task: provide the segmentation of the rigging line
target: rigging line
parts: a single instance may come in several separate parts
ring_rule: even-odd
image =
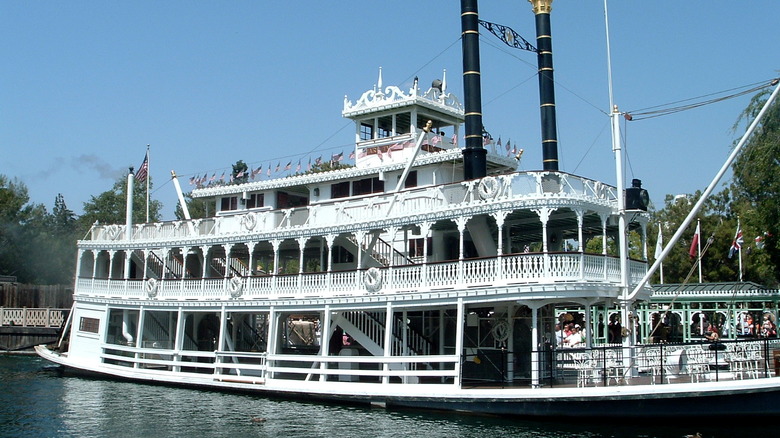
[[[459,37],[448,46],[420,67],[403,81],[404,83],[410,80],[414,77],[418,75],[419,72],[429,65],[435,60],[441,56],[446,52],[451,49],[454,45],[461,41],[461,37]]]
[[[151,191],[151,194],[155,194],[158,190],[160,190],[166,186],[167,184],[171,183],[172,179],[168,178],[170,179],[166,179],[164,183],[160,186],[155,188]],[[177,175],[178,177],[178,174]]]
[[[491,42],[481,38],[480,41],[498,50],[503,53],[508,55],[520,61],[525,64],[534,69],[536,75],[538,75],[538,66],[534,64],[530,63],[526,61],[514,54],[508,51],[502,46],[498,46]],[[561,83],[557,79],[553,79],[556,86],[560,87],[569,93],[583,102],[597,110],[599,112],[609,117],[609,113],[606,112],[599,107],[599,106],[592,103],[570,89]]]
[[[328,141],[334,137],[344,129],[348,126],[352,125],[354,123],[350,121],[348,121],[340,128],[334,132],[329,136],[308,152],[303,154],[298,154],[302,156],[303,156],[311,154]],[[288,158],[286,157],[281,157],[284,158]],[[294,155],[297,156],[299,155]]]
[[[598,134],[594,140],[590,145],[583,155],[579,162],[577,164],[572,172],[572,173],[576,173],[579,167],[590,152],[593,147],[601,136],[607,127],[607,126],[611,125],[610,124],[608,120],[602,127]]]
[[[756,92],[772,85],[771,82],[765,84],[741,91],[741,92],[689,104],[649,111],[642,110],[636,111],[629,111],[625,113],[631,120],[642,120],[675,113],[719,102],[733,98]],[[707,95],[656,106],[645,108],[648,109],[659,108],[665,105],[670,105],[676,103],[689,101],[691,100],[722,93],[718,92]]]
[[[625,118],[622,120],[623,124],[623,129],[621,130],[621,134],[623,137],[623,142],[625,154],[624,153],[626,163],[628,164],[629,172],[633,177],[635,175],[633,169],[630,158],[628,150],[627,131],[626,125],[627,121]]]
[[[723,101],[757,91],[755,90],[746,90],[746,91],[736,94],[719,98],[693,104],[660,110],[637,113],[629,113],[633,121],[634,120],[642,120],[680,112]]]
[[[757,90],[772,85],[766,82],[768,81],[762,81],[749,84],[703,95],[671,102],[664,104],[657,105],[638,109],[634,112],[645,111],[650,110],[668,105],[671,105],[703,98],[737,90],[748,87],[753,87],[750,89]]]
[[[490,100],[484,103],[484,106],[488,106],[495,101],[514,90],[527,82],[532,79],[536,77],[536,74],[535,74],[531,76],[520,82],[514,86],[499,94]]]

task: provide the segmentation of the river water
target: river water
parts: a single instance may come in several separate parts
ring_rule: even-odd
[[[582,421],[540,422],[449,413],[435,413],[404,410],[400,411],[264,398],[266,397],[59,375],[47,362],[35,356],[25,355],[0,355],[0,436],[9,437],[325,437],[512,437],[516,438],[631,437],[681,438],[686,435],[701,432],[702,437],[770,437],[778,435],[769,418],[764,424],[745,423],[728,425],[696,424],[669,425],[662,422],[615,424]]]

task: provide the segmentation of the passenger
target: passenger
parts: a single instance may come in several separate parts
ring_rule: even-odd
[[[712,351],[721,351],[726,349],[725,345],[719,342],[720,334],[719,336],[719,331],[718,327],[713,324],[709,324],[710,331],[704,337],[713,343],[707,348]]]
[[[582,335],[579,330],[578,326],[574,326],[572,333],[564,339],[564,343],[569,347],[584,347],[583,339]]]
[[[719,333],[717,328],[714,324],[710,324],[708,328],[709,330],[705,336],[705,338],[713,342],[717,342],[719,339]]]
[[[560,324],[556,324],[555,327],[555,332],[556,344],[559,348],[560,347],[564,345],[564,338],[565,340],[564,332],[562,329]]]
[[[762,328],[762,335],[765,337],[775,337],[777,333],[776,332],[776,326],[771,320],[768,315],[764,317],[764,322]]]

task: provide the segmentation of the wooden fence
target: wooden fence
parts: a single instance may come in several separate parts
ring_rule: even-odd
[[[36,285],[7,282],[0,281],[0,307],[9,308],[71,308],[73,301],[73,286],[57,285]]]

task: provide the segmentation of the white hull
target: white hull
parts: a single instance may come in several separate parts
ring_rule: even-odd
[[[582,388],[549,388],[544,390],[525,388],[485,388],[473,389],[436,385],[382,385],[342,382],[316,382],[256,380],[252,383],[239,381],[248,380],[227,376],[206,376],[188,373],[158,372],[151,370],[129,370],[123,367],[81,365],[40,345],[35,350],[41,357],[78,372],[149,383],[159,383],[212,389],[238,391],[263,395],[401,407],[466,411],[488,414],[503,414],[521,417],[552,416],[580,417],[613,416],[617,407],[622,417],[685,417],[718,415],[733,416],[756,416],[780,413],[776,403],[764,403],[769,399],[780,395],[780,379],[773,378],[659,385],[605,386]],[[567,403],[576,402],[576,410]],[[669,409],[677,405],[682,409]]]

